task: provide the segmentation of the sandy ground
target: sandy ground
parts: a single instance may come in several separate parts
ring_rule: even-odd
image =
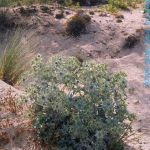
[[[133,125],[134,135],[130,138],[134,138],[136,139],[126,143],[131,146],[136,150],[150,150],[150,110],[149,112],[150,104],[150,87],[146,88],[144,85],[145,53],[144,40],[144,31],[143,33],[144,23],[145,19],[143,18],[139,8],[129,11],[122,11],[119,13],[124,15],[124,18],[121,23],[117,23],[116,19],[114,15],[100,16],[97,11],[92,17],[92,23],[88,27],[88,32],[79,38],[74,38],[65,36],[64,31],[64,25],[67,19],[75,13],[72,10],[70,15],[65,15],[65,18],[58,20],[54,17],[55,15],[44,14],[39,12],[37,16],[31,16],[31,18],[36,20],[38,24],[37,32],[39,37],[42,41],[40,46],[36,53],[41,53],[47,59],[57,54],[61,55],[70,56],[78,55],[84,60],[93,60],[97,63],[109,63],[110,71],[114,72],[125,71],[127,75],[128,85],[129,90],[133,88],[136,89],[132,92],[127,91],[128,95],[128,101],[127,101],[129,112],[137,114],[137,120]],[[123,47],[125,40],[128,36],[134,34],[139,38],[139,43],[132,48],[128,48],[124,49]],[[22,149],[27,149],[22,146],[16,142],[12,142],[6,145],[6,149],[11,150],[13,146],[14,150]],[[0,80],[0,88],[5,86]],[[26,135],[25,137],[19,138],[22,140],[27,139]],[[34,149],[32,143],[29,149]],[[18,141],[22,144],[24,142]],[[17,119],[21,119],[18,116]],[[54,14],[57,13],[55,10]],[[37,21],[38,19],[41,21]]]

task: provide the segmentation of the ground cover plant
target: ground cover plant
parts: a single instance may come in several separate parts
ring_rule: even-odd
[[[100,6],[100,11],[104,11],[104,10],[111,13],[117,13],[118,11],[118,9],[128,10],[131,8],[129,7],[134,8],[138,5],[136,4],[142,3],[145,1],[143,0],[108,0],[108,4],[104,5],[101,7]]]
[[[26,5],[31,5],[36,3],[43,4],[50,4],[50,1],[48,0],[0,0],[0,7],[3,7],[13,5],[21,5],[25,4]]]
[[[125,91],[127,87],[127,83],[125,79],[125,73],[121,72],[113,74],[109,73],[107,64],[96,64],[90,61],[88,62],[79,62],[77,58],[71,57],[53,56],[46,65],[43,62],[41,55],[37,55],[32,63],[32,72],[30,72],[29,76],[25,78],[26,92],[27,97],[22,97],[22,100],[31,107],[29,114],[32,120],[32,125],[37,134],[37,138],[40,143],[45,145],[48,150],[54,148],[62,150],[123,150],[124,148],[123,142],[128,136],[131,131],[131,124],[135,117],[134,115],[129,113],[125,102],[127,98]],[[27,82],[32,81],[34,82]]]

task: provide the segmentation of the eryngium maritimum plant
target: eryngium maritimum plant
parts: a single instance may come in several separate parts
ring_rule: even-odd
[[[92,62],[85,62],[81,65],[77,59],[73,57],[68,57],[54,56],[45,66],[42,61],[42,58],[39,54],[34,60],[32,64],[32,72],[30,80],[34,81],[27,86],[26,91],[28,96],[23,98],[31,104],[31,116],[33,120],[33,127],[36,130],[38,139],[42,144],[46,144],[50,150],[53,147],[62,150],[119,150],[119,149],[123,150],[123,142],[131,131],[131,124],[124,123],[127,120],[132,122],[135,116],[127,111],[125,101],[127,98],[125,92],[127,86],[125,78],[125,73],[122,72],[114,74],[109,74],[108,67],[106,64],[96,64]]]

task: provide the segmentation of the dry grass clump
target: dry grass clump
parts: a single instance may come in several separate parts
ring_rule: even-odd
[[[0,60],[0,79],[1,79],[7,83],[13,85],[17,83],[21,77],[22,74],[29,68],[29,64],[33,54],[32,53],[36,48],[37,47],[39,42],[34,38],[33,39],[34,33],[29,30],[27,31],[28,30],[16,29],[18,30],[8,32],[6,37],[9,38],[4,42],[0,43],[0,53],[1,51]],[[7,43],[6,45],[4,44]]]

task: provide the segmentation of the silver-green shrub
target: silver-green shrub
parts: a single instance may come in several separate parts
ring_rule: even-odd
[[[123,72],[112,74],[108,71],[108,66],[105,64],[96,64],[92,62],[85,62],[81,64],[76,58],[72,57],[53,56],[46,66],[43,63],[41,55],[37,55],[32,64],[32,72],[29,79],[30,83],[26,87],[27,97],[24,97],[25,101],[31,105],[30,114],[33,120],[33,127],[36,131],[38,140],[43,144],[48,145],[48,149],[54,148],[61,150],[124,150],[123,142],[131,131],[131,124],[126,122],[131,122],[134,120],[135,116],[127,111],[127,107],[125,102],[127,98],[125,91],[127,84],[124,73]]]

